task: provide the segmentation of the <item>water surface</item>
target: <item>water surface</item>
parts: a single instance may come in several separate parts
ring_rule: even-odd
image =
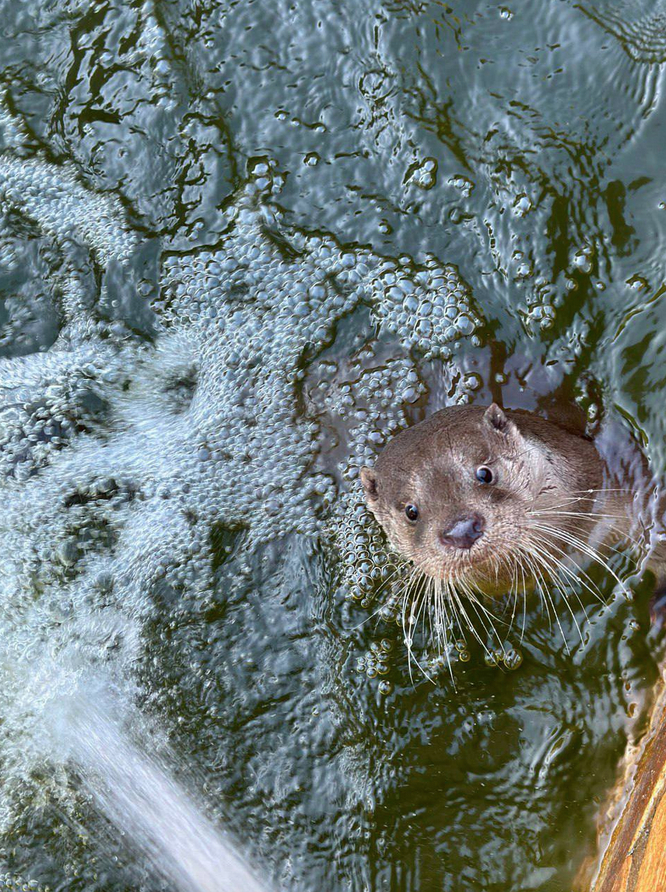
[[[508,636],[514,667],[488,665],[482,645],[469,636],[450,675],[411,673],[398,623],[371,619],[387,551],[360,501],[357,473],[392,433],[443,405],[494,399],[547,413],[574,399],[619,467],[640,442],[658,477],[666,470],[664,398],[666,192],[663,181],[665,5],[651,0],[602,3],[281,2],[7,3],[0,5],[0,353],[2,516],[0,520],[2,779],[0,856],[5,887],[114,892],[175,888],[176,874],[158,870],[120,784],[101,772],[95,734],[83,735],[67,704],[113,698],[116,771],[136,752],[139,765],[160,766],[197,807],[195,822],[237,845],[266,884],[294,891],[567,892],[582,860],[595,846],[595,817],[627,743],[643,726],[659,648],[649,632],[648,587],[633,578],[633,601],[606,581],[607,607],[586,596],[559,611],[561,630],[536,602]]]

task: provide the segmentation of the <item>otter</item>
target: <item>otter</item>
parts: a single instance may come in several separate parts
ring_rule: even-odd
[[[642,523],[633,492],[621,489],[613,479],[590,437],[523,410],[504,410],[494,403],[488,407],[470,406],[444,408],[420,423],[399,433],[382,451],[374,467],[361,468],[360,477],[368,507],[383,528],[392,547],[426,577],[435,581],[437,592],[491,597],[543,587],[544,581],[572,574],[577,566],[573,551],[607,566],[601,548],[622,541],[634,541],[632,535]],[[652,550],[647,563],[662,588],[666,577],[666,554],[662,546]]]

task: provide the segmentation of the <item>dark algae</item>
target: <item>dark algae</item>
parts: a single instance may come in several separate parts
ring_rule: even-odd
[[[596,818],[628,744],[644,733],[661,653],[660,630],[650,624],[651,584],[622,552],[611,554],[612,575],[588,565],[604,603],[581,580],[567,580],[570,611],[555,588],[550,609],[534,598],[516,618],[495,602],[499,641],[478,611],[467,628],[451,629],[448,659],[438,652],[424,613],[417,619],[416,663],[408,658],[397,561],[365,507],[358,476],[396,433],[447,405],[498,403],[555,419],[570,405],[627,489],[645,480],[640,449],[658,481],[666,469],[664,82],[666,5],[661,0],[452,2],[409,0],[197,0],[137,2],[6,0],[0,4],[0,535],[0,888],[77,892],[214,891],[219,885],[184,878],[164,854],[187,860],[189,848],[129,817],[113,784],[132,753],[190,794],[202,821],[233,841],[268,888],[312,892],[569,892],[581,864],[596,848]]]

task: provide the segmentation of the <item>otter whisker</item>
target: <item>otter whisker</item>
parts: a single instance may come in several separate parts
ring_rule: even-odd
[[[413,679],[411,666],[412,652],[412,640],[411,635],[408,635],[406,627],[406,599],[409,591],[406,587],[402,600],[401,609],[401,614],[403,635],[403,639],[406,645],[408,654],[408,669],[411,681],[413,685]]]
[[[432,577],[432,609],[431,626],[432,632],[437,643],[438,652],[441,652],[441,642],[443,630],[443,621],[442,608],[439,595],[440,591],[438,580]]]
[[[550,515],[557,517],[562,516],[575,518],[580,522],[590,520],[592,527],[595,526],[597,519],[612,518],[626,519],[616,515],[607,515],[586,513],[568,512],[559,512],[546,510],[540,511],[531,511],[527,513],[532,517],[543,518],[547,520]],[[631,542],[638,547],[643,547],[645,543],[632,536],[623,529],[611,524],[609,527],[609,532],[613,531],[619,534],[625,539]],[[599,547],[604,547],[612,550],[619,551],[607,542],[601,542]]]
[[[535,582],[535,587],[538,592],[546,611],[549,621],[549,628],[552,632],[552,624],[550,606],[546,600],[544,594],[539,578],[538,570],[533,557],[529,552],[523,552],[526,561],[530,571],[531,575]]]
[[[573,584],[581,581],[571,569],[565,566],[564,562],[554,555],[547,553],[541,557],[547,565],[553,568],[553,579],[570,613],[578,631],[582,643],[583,639],[582,632],[570,604],[570,597],[562,580],[562,573],[566,574]],[[589,616],[585,607],[576,589],[572,585],[570,592],[576,599],[584,615],[587,622],[589,623]]]
[[[441,606],[439,601],[438,586],[438,580],[432,578],[432,612],[434,619],[431,619],[431,627],[434,627],[434,636],[437,646],[439,652],[441,652],[441,646],[443,629],[441,624],[442,618]]]
[[[452,627],[455,618],[449,613],[451,604],[448,594],[444,590],[444,586],[441,579],[437,579],[436,581],[439,604],[441,610],[443,637],[444,635],[444,645],[448,650],[449,642],[449,631]]]
[[[488,627],[484,621],[481,612],[487,617],[492,634],[504,652],[504,643],[495,626],[495,622],[506,625],[506,621],[489,610],[486,606],[477,596],[471,585],[464,583],[461,579],[461,586],[466,596],[473,606],[476,614],[482,622],[485,631],[488,632]],[[514,585],[514,581],[517,577],[517,569],[510,555],[493,556],[491,560],[491,574],[494,573],[496,585],[500,585],[500,572],[505,564],[512,575],[508,590],[510,593]],[[515,600],[514,609],[511,621],[508,625],[508,634],[510,632],[515,614]]]
[[[612,492],[633,493],[633,490],[630,488],[589,488],[581,490],[569,490],[571,495],[598,493]]]
[[[603,596],[598,586],[585,570],[584,571],[580,565],[573,556],[553,543],[547,543],[551,549],[557,550],[566,560],[571,562],[575,568],[576,572],[556,556],[549,552],[548,556],[556,565],[558,571],[565,573],[573,583],[580,583],[600,604],[605,604],[606,600]],[[577,591],[572,588],[572,592],[576,598],[588,622],[589,618],[587,611]],[[565,589],[561,587],[561,591],[566,603],[568,603],[568,598]]]
[[[445,597],[442,592],[442,587],[441,580],[436,580],[436,594],[441,608],[446,620],[446,626],[444,626],[444,651],[448,669],[451,680],[455,690],[456,686],[449,652],[448,631],[448,624],[449,620]]]
[[[458,628],[462,630],[469,625],[469,618],[464,616],[464,610],[461,611],[460,599],[457,594],[454,584],[449,580],[447,580],[447,588],[449,603],[451,605],[454,617]]]
[[[598,495],[602,493],[613,492],[632,492],[629,490],[617,490],[610,489],[606,490],[585,490],[584,493],[597,493],[597,495],[578,495],[574,492],[567,498],[561,499],[557,504],[544,506],[544,510],[563,508],[567,508],[582,502],[590,502],[596,505],[599,501]],[[622,517],[622,515],[617,516]]]
[[[521,590],[523,602],[523,620],[521,626],[520,639],[521,645],[525,637],[525,627],[527,623],[527,595],[529,574],[529,570],[526,576],[525,563],[522,557],[520,546],[512,549],[507,556],[507,562],[513,565],[513,573],[509,592],[512,597],[512,604],[511,621],[508,634],[510,634],[516,614],[518,603],[519,590]]]
[[[441,580],[434,578],[433,583],[434,624],[434,632],[438,651],[441,655],[443,643],[448,645],[448,630],[449,620],[445,605],[442,598],[442,589]]]
[[[521,645],[524,639],[526,624],[527,598],[527,584],[526,569],[520,552],[517,553],[521,572],[523,585],[523,617],[521,633]]]
[[[406,605],[407,607],[406,597],[408,593],[406,593],[403,603],[402,624],[404,637],[408,652],[408,668],[410,676],[410,681],[414,684],[411,666],[411,662],[412,658],[425,677],[435,685],[435,682],[421,664],[415,655],[413,649],[413,631],[411,626],[415,626],[415,622],[412,622],[413,613],[410,613],[409,622],[410,620],[410,629],[408,634],[406,627]],[[425,574],[421,573],[418,581],[420,584],[414,599],[418,603],[424,588],[424,583],[429,579]]]
[[[466,609],[460,596],[456,592],[455,599],[461,613],[465,620],[466,626],[487,653],[491,653],[488,649],[487,644],[479,634],[471,618]],[[464,589],[465,598],[473,608],[473,602],[469,599],[468,594],[469,589]],[[488,629],[482,618],[480,616],[479,618],[486,634],[488,634]],[[479,614],[475,609],[475,613]]]
[[[466,594],[471,603],[483,611],[483,612],[491,624],[493,620],[503,625],[507,625],[505,621],[493,614],[478,598],[470,586]]]
[[[570,578],[572,582],[579,582],[585,586],[594,597],[603,602],[600,591],[592,579],[582,569],[569,553],[554,544],[549,542],[541,537],[532,535],[531,538],[532,548],[539,545],[544,546],[542,552],[538,552],[543,562],[550,568],[554,565],[556,573],[564,573]],[[566,565],[564,561],[550,551],[554,549],[565,558],[573,563],[578,573],[574,572],[571,568]],[[584,606],[578,597],[581,608],[585,611]],[[589,585],[585,580],[579,577],[583,576],[589,581]]]
[[[400,616],[404,617],[404,608],[405,600],[408,596],[415,582],[422,573],[416,567],[412,567],[406,578],[402,580],[402,587],[392,593],[390,597],[395,605],[400,605]]]
[[[450,589],[459,609],[465,619],[467,626],[488,655],[491,653],[488,648],[486,642],[484,642],[471,621],[460,598],[455,589]],[[474,605],[474,598],[469,596],[474,594],[465,580],[461,579],[458,581],[466,596],[472,605]],[[477,615],[481,621],[487,633],[488,629],[483,619],[477,612]],[[496,634],[493,626],[493,632]]]
[[[613,569],[595,549],[568,533],[546,525],[540,525],[536,524],[531,528],[539,530],[548,534],[556,539],[560,539],[588,556],[594,561],[606,569],[613,577],[620,586],[625,595],[628,595],[626,586]]]
[[[498,561],[500,568],[506,567],[507,570],[512,574],[509,582],[508,592],[510,593],[517,584],[518,582],[518,568],[515,559],[515,551],[513,548],[509,548],[506,554],[499,556]],[[511,627],[513,620],[513,614],[510,625]]]
[[[543,515],[550,516],[556,516],[573,517],[583,521],[595,522],[600,519],[609,519],[626,520],[625,516],[621,515],[604,513],[585,510],[579,512],[573,511],[566,511],[555,508],[546,507],[537,510],[533,509],[526,513],[531,516],[539,516]]]
[[[448,588],[449,592],[450,602],[453,608],[456,618],[458,626],[462,631],[465,627],[469,628],[473,635],[482,643],[476,631],[472,625],[465,611],[460,598],[457,593],[453,585],[449,584]]]
[[[565,565],[563,560],[560,565],[563,571],[567,573],[574,581],[580,581],[584,586],[600,603],[604,604],[605,600],[601,592],[595,582],[583,568],[578,563],[571,554],[555,543],[544,538],[532,534],[530,538],[535,542],[544,545],[548,549],[554,549],[565,558],[571,561],[576,568],[577,573]]]
[[[438,627],[437,630],[440,642],[443,636],[445,644],[448,644],[448,629],[450,625],[450,621],[446,601],[446,596],[443,590],[442,580],[435,578],[435,595],[438,609],[437,618]]]
[[[427,616],[430,629],[430,636],[433,637],[433,616],[435,612],[434,601],[434,581],[432,577],[430,577],[427,589],[427,597],[428,607]],[[424,616],[424,628],[426,621]]]
[[[559,617],[553,598],[547,584],[546,576],[550,577],[547,567],[542,561],[540,555],[533,555],[534,559],[534,565],[538,575],[540,589],[544,597],[550,605],[567,653],[570,653],[569,645],[562,626]],[[543,569],[546,569],[546,575],[544,575]]]
[[[405,642],[409,645],[411,644],[411,637],[406,634],[407,610],[411,603],[418,598],[418,593],[424,584],[427,576],[415,567],[413,572],[410,576],[398,597],[401,604],[401,614],[403,626],[403,630],[407,639],[408,636],[410,640]]]
[[[449,651],[448,633],[449,619],[442,590],[442,580],[436,578],[432,578],[433,590],[433,611],[435,615],[435,637],[437,644],[438,651],[441,655],[443,646],[448,669],[454,689],[456,689],[455,681],[451,665]]]
[[[464,579],[459,579],[458,584],[480,622],[486,634],[491,640],[495,639],[501,650],[505,653],[505,644],[496,627],[495,622],[507,626],[507,622],[492,612],[487,607],[479,598],[469,582]],[[478,634],[457,593],[452,592],[468,627],[476,639],[482,646],[487,655],[491,656],[491,651]]]
[[[563,499],[560,495],[560,501],[556,504],[547,504],[544,506],[544,510],[548,510],[551,508],[555,510],[560,509],[565,509],[577,504],[584,502],[590,502],[597,504],[599,500],[598,497],[575,496],[574,495]]]
[[[628,592],[624,583],[610,565],[604,560],[602,555],[596,554],[592,548],[584,548],[583,544],[563,536],[558,532],[550,529],[546,531],[551,535],[555,534],[572,547],[577,548],[606,570],[616,581],[620,586],[623,593],[628,596]],[[591,583],[592,588],[583,580],[583,584],[601,604],[605,604],[606,600],[602,595],[596,583],[574,558],[573,556],[559,547],[553,542],[548,542],[549,548],[554,548],[558,551],[565,557],[572,562],[580,574]]]
[[[566,570],[563,564],[555,557],[547,553],[541,553],[531,550],[533,556],[540,561],[554,585],[561,595],[579,634],[581,641],[583,640],[582,631],[574,612],[569,602],[567,594],[559,577],[559,569]],[[579,603],[589,622],[589,620],[583,604],[578,597]]]
[[[393,581],[394,581],[396,576],[405,572],[405,568],[409,566],[405,564],[401,564],[399,565],[395,565],[395,569],[391,572],[389,576],[384,579],[379,587],[374,592],[376,598],[382,590]]]
[[[538,530],[547,533],[554,538],[559,539],[586,554],[594,560],[598,562],[602,562],[603,566],[610,570],[604,560],[604,556],[592,546],[578,537],[575,531],[568,531],[559,529],[543,523],[538,524],[531,524],[531,529]]]
[[[429,605],[430,599],[430,591],[432,583],[432,577],[425,577],[426,581],[417,604],[417,611],[414,620],[414,631],[418,630],[418,624],[422,614],[423,613],[423,620],[424,634],[425,632],[425,616],[431,617],[431,611],[426,610],[424,614],[424,606]]]
[[[518,603],[518,599],[521,593],[523,598],[523,617],[521,637],[521,643],[524,635],[526,620],[526,603],[527,579],[525,573],[525,567],[520,552],[520,548],[511,548],[509,552],[505,555],[504,560],[511,572],[511,578],[508,590],[508,597],[511,603],[511,617],[507,633],[507,638],[510,634],[516,617]]]
[[[509,588],[509,594],[515,596],[511,598],[512,611],[507,636],[510,635],[516,615],[518,582],[519,564],[516,558],[515,550],[513,548],[507,557],[507,561],[510,567],[512,573]]]
[[[486,624],[483,614],[479,611],[483,609],[479,601],[472,597],[466,591],[466,596],[470,603],[475,614],[483,626],[485,632],[491,640],[496,638],[503,650],[503,644],[499,635],[493,623],[492,619],[489,616]],[[490,653],[486,647],[486,652]]]
[[[463,624],[461,620],[461,616],[457,605],[457,601],[454,588],[449,580],[445,580],[445,583],[447,591],[447,597],[452,610],[454,619],[459,628],[463,629]]]

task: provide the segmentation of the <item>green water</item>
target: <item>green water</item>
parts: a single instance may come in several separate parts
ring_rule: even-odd
[[[508,637],[523,661],[513,670],[487,666],[482,647],[469,636],[463,658],[432,682],[410,669],[398,625],[368,618],[384,544],[359,506],[356,473],[392,432],[445,404],[473,400],[544,411],[573,398],[587,411],[592,432],[606,431],[609,457],[630,476],[632,432],[659,476],[666,470],[664,395],[666,188],[664,184],[666,7],[660,0],[601,3],[523,0],[502,4],[452,1],[63,3],[5,0],[0,6],[0,290],[2,543],[2,879],[6,887],[111,892],[172,888],[95,808],[76,764],[34,744],[57,711],[61,690],[103,670],[126,703],[136,704],[177,756],[179,774],[274,888],[312,892],[569,892],[576,870],[595,846],[595,818],[629,737],[640,733],[660,647],[648,618],[649,585],[636,584],[633,601],[606,585],[607,607],[582,593],[570,614],[555,591],[561,630],[535,600]]]

